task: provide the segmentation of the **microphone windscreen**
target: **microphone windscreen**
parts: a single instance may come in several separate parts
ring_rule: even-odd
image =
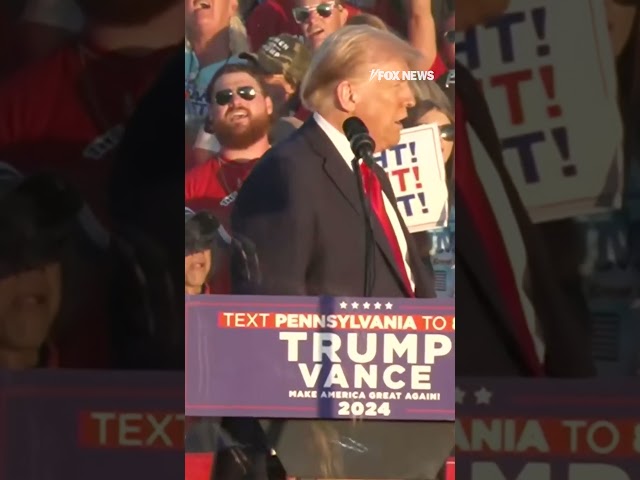
[[[350,117],[343,122],[343,131],[348,140],[351,141],[356,135],[361,134],[368,134],[369,132],[365,124],[357,117]]]

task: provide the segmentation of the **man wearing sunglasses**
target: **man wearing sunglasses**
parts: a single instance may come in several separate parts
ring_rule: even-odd
[[[253,64],[230,64],[221,68],[214,76],[207,92],[211,105],[207,129],[209,133],[215,134],[221,146],[220,152],[201,165],[190,170],[185,177],[185,205],[197,211],[204,210],[211,212],[220,222],[223,228],[229,231],[229,215],[241,186],[260,158],[270,147],[268,135],[270,130],[273,107],[272,101],[266,94],[265,84],[260,70]],[[221,259],[220,269],[213,279],[212,288],[219,293],[226,293],[228,289],[228,269],[224,259]]]
[[[339,0],[335,0],[318,3],[317,0],[297,0],[297,6],[292,10],[293,18],[300,26],[307,43],[312,50],[316,50],[324,41],[327,37],[344,26],[349,16],[348,12],[344,7]]]

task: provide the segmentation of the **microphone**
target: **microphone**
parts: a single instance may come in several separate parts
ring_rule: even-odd
[[[372,168],[375,163],[373,156],[375,148],[375,143],[363,121],[357,117],[350,117],[344,121],[342,127],[345,135],[349,141],[351,149],[355,157],[352,163],[363,213],[364,215],[364,239],[365,249],[364,268],[365,266],[364,276],[363,297],[371,297],[375,282],[375,260],[373,230],[373,226],[371,218],[371,206],[366,195],[361,174],[361,167],[358,161],[361,159],[367,167]]]
[[[366,126],[359,117],[351,117],[344,121],[342,128],[345,135],[350,143],[351,149],[357,160],[362,159],[367,166],[372,167],[375,162],[373,158],[373,154],[375,149],[375,142],[369,134],[369,132]]]

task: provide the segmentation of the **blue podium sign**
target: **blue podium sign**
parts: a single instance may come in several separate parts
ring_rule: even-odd
[[[455,314],[452,300],[438,299],[424,300],[336,298],[212,296],[200,296],[186,298],[186,368],[185,413],[192,416],[244,416],[270,418],[344,419],[353,418],[388,420],[453,421],[455,414]]]

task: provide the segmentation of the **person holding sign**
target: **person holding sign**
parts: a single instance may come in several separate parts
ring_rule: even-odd
[[[476,81],[462,65],[456,64],[456,73],[456,194],[456,285],[458,322],[464,326],[456,331],[456,374],[470,376],[544,376],[577,377],[594,375],[590,346],[590,332],[587,323],[564,293],[550,264],[548,255],[506,169],[501,148],[488,107]],[[509,4],[509,0],[461,0],[456,4],[457,30],[464,31],[501,14]],[[471,141],[482,147],[472,151]]]
[[[352,161],[354,157],[349,141],[342,131],[345,119],[359,117],[369,130],[377,153],[397,144],[408,109],[414,105],[414,98],[407,81],[369,80],[372,68],[394,71],[410,70],[421,58],[421,54],[408,44],[391,33],[364,26],[348,26],[328,37],[315,54],[301,86],[301,95],[304,105],[316,113],[285,142],[268,151],[245,182],[237,198],[232,218],[232,230],[254,243],[261,270],[262,283],[244,289],[234,278],[234,292],[239,293],[315,296],[319,295],[362,296],[368,263],[365,258],[365,220]],[[370,294],[375,297],[435,297],[434,284],[421,260],[415,244],[398,210],[390,181],[379,166],[365,167],[360,167],[372,210],[373,244],[372,269],[375,273]]]

